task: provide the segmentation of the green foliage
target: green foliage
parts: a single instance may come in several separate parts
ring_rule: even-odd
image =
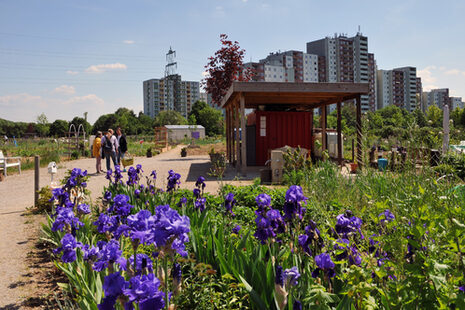
[[[283,155],[284,164],[283,171],[283,183],[289,185],[301,185],[304,180],[304,171],[312,166],[311,159],[308,155],[303,152],[300,147],[298,147],[294,149],[288,149]]]
[[[443,117],[443,112],[440,108],[435,105],[432,105],[427,109],[426,114],[428,121],[429,124],[433,127],[442,127]]]
[[[221,111],[210,106],[203,101],[196,101],[193,105],[190,113],[189,114],[189,119],[191,116],[195,117],[196,124],[201,125],[205,128],[206,135],[211,136],[220,135],[224,133],[224,119]]]
[[[78,117],[77,116],[73,118],[73,119],[70,123],[70,124],[74,124],[76,131],[78,131],[80,123],[81,125],[82,123],[86,135],[88,135],[91,133],[92,129],[92,128],[91,124],[87,122],[84,118]],[[82,134],[82,130],[81,128],[81,132]]]
[[[67,121],[63,120],[56,120],[50,125],[50,129],[49,134],[52,136],[57,137],[61,137],[65,136],[65,134],[69,129],[69,125]]]
[[[451,153],[448,153],[442,157],[442,164],[436,168],[436,171],[439,172],[444,175],[452,173],[456,175],[463,180],[465,180],[465,154],[457,153],[449,152]]]
[[[51,201],[50,201],[52,197],[52,192],[50,186],[45,186],[47,187],[43,187],[37,192],[39,193],[39,197],[38,204],[32,207],[31,210],[34,213],[41,213],[39,214],[46,213],[50,213],[54,210],[52,210],[53,206],[53,202]]]
[[[156,117],[154,123],[156,128],[157,127],[161,127],[167,125],[185,125],[187,124],[187,120],[178,112],[173,110],[168,110],[170,111],[161,111]]]

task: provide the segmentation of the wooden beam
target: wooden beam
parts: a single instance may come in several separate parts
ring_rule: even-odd
[[[360,168],[362,165],[362,134],[361,113],[361,97],[359,94],[356,99],[356,125],[357,145],[357,163]]]
[[[338,159],[338,163],[341,167],[343,163],[342,138],[342,133],[341,114],[341,102],[338,102],[337,105],[337,147]]]
[[[239,98],[240,102],[240,111],[241,139],[241,165],[242,175],[246,176],[247,166],[246,142],[246,126],[245,105],[245,99],[243,94],[241,93]]]
[[[226,115],[225,116],[226,125],[225,123],[226,131],[226,139],[227,155],[226,159],[227,157],[228,162],[230,162],[230,145],[229,128],[229,122],[230,124],[229,115],[230,113],[228,108],[226,108],[225,111]]]

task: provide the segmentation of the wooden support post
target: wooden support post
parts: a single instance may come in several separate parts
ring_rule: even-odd
[[[36,155],[34,157],[34,164],[35,162],[34,169],[35,167],[34,176],[34,206],[36,206],[38,205],[39,197],[39,192],[40,188],[39,183],[40,161],[40,156]]]
[[[338,102],[337,105],[337,145],[338,163],[341,167],[343,163],[343,159],[342,140],[342,133],[341,114],[341,102]]]
[[[327,149],[326,129],[327,125],[327,106],[324,106],[320,109],[322,109],[322,112],[320,118],[320,125],[322,130],[321,135],[322,133],[322,157],[323,155],[323,151],[324,153]]]
[[[246,126],[245,105],[245,99],[243,94],[241,92],[240,99],[240,112],[241,140],[241,171],[243,176],[246,176],[247,164],[246,143]]]
[[[360,168],[362,165],[362,134],[361,113],[361,97],[359,94],[356,98],[356,124],[357,144],[357,163]]]
[[[314,116],[314,109],[311,109],[310,122],[310,147],[309,154],[312,160],[314,157],[314,132],[313,128]]]
[[[239,110],[239,104],[236,100],[235,102],[235,106],[234,110],[235,118],[235,139],[236,147],[235,151],[236,167],[237,172],[239,172],[240,168],[240,147],[239,124],[239,119],[240,115]]]
[[[226,139],[227,155],[226,159],[227,157],[228,162],[232,162],[230,160],[230,145],[229,128],[230,121],[229,118],[229,109],[227,108],[225,109],[226,131]]]

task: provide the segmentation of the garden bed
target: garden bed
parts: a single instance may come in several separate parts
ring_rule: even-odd
[[[451,189],[458,184],[436,181],[432,170],[402,172],[398,175],[375,173],[368,170],[352,178],[345,178],[331,163],[323,163],[318,167],[306,169],[302,188],[298,186],[271,189],[257,185],[238,187],[225,185],[218,197],[204,193],[204,180],[199,178],[195,192],[178,189],[180,176],[171,170],[167,188],[157,188],[155,174],[143,173],[140,167],[128,171],[128,178],[116,173],[109,177],[109,185],[103,190],[101,203],[89,207],[84,200],[72,199],[83,192],[86,174],[74,169],[63,189],[53,192],[57,202],[57,216],[49,218],[44,228],[45,238],[56,249],[56,266],[66,274],[69,282],[61,287],[75,294],[72,302],[85,309],[97,309],[98,304],[110,304],[120,310],[122,304],[161,309],[163,305],[172,304],[181,309],[305,309],[316,307],[321,309],[412,308],[463,308],[465,297],[464,261],[465,235],[465,200],[462,192]]]

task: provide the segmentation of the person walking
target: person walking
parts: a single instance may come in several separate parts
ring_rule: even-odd
[[[106,160],[106,167],[108,172],[111,168],[111,164],[110,160],[112,160],[115,167],[117,165],[116,160],[116,151],[118,147],[116,138],[113,134],[113,130],[109,129],[105,134],[105,135],[101,142],[102,146],[103,153]]]
[[[96,159],[96,167],[97,173],[99,173],[103,172],[101,168],[101,144],[102,132],[100,131],[98,131],[93,143],[92,153],[93,155]]]
[[[117,158],[117,162],[120,166],[124,158],[127,151],[127,143],[125,135],[122,132],[121,128],[119,126],[116,130],[116,135],[119,147],[118,146]],[[123,165],[124,169],[123,172],[127,172],[126,171],[124,164]]]

